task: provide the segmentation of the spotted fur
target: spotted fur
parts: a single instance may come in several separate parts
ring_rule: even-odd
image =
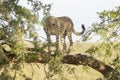
[[[44,21],[44,26],[43,24],[44,28],[43,26],[45,32],[47,36],[48,43],[52,42],[51,41],[50,37],[51,35],[55,35],[56,37],[56,42],[57,46],[56,46],[58,50],[59,46],[59,38],[60,36],[61,43],[63,47],[63,49],[66,53],[67,49],[65,39],[66,35],[67,36],[70,44],[69,45],[68,51],[73,44],[72,37],[72,33],[76,34],[74,35],[79,35],[79,36],[83,34],[85,30],[85,28],[83,24],[82,27],[82,32],[77,32],[74,30],[74,26],[72,20],[68,17],[66,16],[60,17],[49,16],[45,18]],[[50,49],[48,46],[48,50],[50,50]]]

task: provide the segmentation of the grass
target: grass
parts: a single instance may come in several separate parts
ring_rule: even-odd
[[[86,68],[80,65],[81,66],[69,65],[65,64],[63,65],[64,69],[64,73],[63,71],[62,76],[67,80],[95,80],[100,77],[102,77],[102,75],[98,72],[93,69],[92,69],[88,67],[86,67]],[[23,64],[21,64],[22,71],[17,71],[16,79],[14,80],[25,80],[25,78],[21,77],[25,75],[25,76],[33,80],[44,80],[45,76],[46,78],[44,67],[46,67],[46,71],[48,66],[46,64],[46,66],[43,64],[37,63],[33,63],[29,64],[25,63]],[[59,80],[64,80],[59,78],[61,77],[59,76],[56,75],[56,76],[51,79],[52,80],[54,79]],[[13,76],[14,76],[14,72],[15,71],[11,70],[10,71],[12,75]],[[70,69],[74,69],[70,71],[68,69],[68,65]]]

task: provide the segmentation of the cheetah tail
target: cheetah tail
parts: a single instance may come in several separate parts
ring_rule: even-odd
[[[74,34],[79,36],[83,34],[85,31],[85,27],[83,23],[81,27],[82,27],[82,32],[76,32],[74,29],[73,32]]]

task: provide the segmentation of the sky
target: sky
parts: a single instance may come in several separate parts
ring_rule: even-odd
[[[120,0],[39,0],[42,1],[44,3],[53,4],[51,10],[51,15],[58,17],[61,16],[67,16],[71,18],[74,24],[74,27],[76,31],[81,31],[81,24],[85,24],[87,30],[89,26],[90,28],[92,24],[93,23],[99,21],[98,15],[97,12],[100,12],[104,10],[111,10],[118,6],[120,6]],[[40,27],[40,31],[39,32],[40,36],[44,37],[46,36],[44,32],[42,27]],[[78,36],[73,35],[73,40],[75,41],[80,39],[80,37]],[[19,3],[22,4],[24,6],[28,6],[25,4],[24,3],[25,0],[20,0],[24,2]]]

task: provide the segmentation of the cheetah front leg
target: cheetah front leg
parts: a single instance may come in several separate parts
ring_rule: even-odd
[[[48,53],[51,53],[50,49],[51,51],[51,45],[50,47],[51,43],[50,35],[47,35],[47,39],[48,43],[47,46],[48,44]]]
[[[57,36],[56,34],[56,49],[58,52],[59,48],[59,35]]]
[[[60,36],[62,47],[64,49],[62,49],[66,54],[67,46],[66,48],[65,36],[63,35]]]

